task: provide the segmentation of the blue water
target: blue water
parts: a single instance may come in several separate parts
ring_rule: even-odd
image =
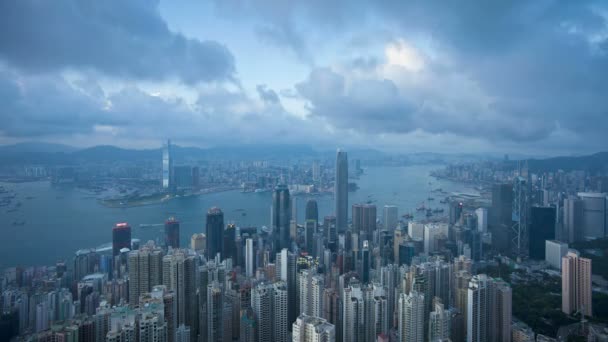
[[[174,216],[180,220],[182,245],[188,245],[191,234],[204,231],[206,210],[213,206],[219,206],[224,212],[226,223],[233,222],[240,226],[258,226],[269,225],[270,217],[271,193],[242,193],[238,191],[231,191],[177,199],[153,205],[129,208],[109,208],[102,206],[90,195],[71,186],[53,186],[48,181],[16,184],[1,184],[7,188],[18,192],[15,200],[23,203],[17,212],[7,212],[8,207],[0,207],[0,269],[18,265],[50,265],[59,260],[70,261],[76,250],[96,247],[111,241],[111,229],[115,223],[125,221],[131,224],[134,238],[139,238],[142,242],[158,239],[162,233],[162,224],[167,217]],[[373,201],[378,207],[378,216],[382,217],[382,205],[393,204],[399,206],[399,215],[409,212],[415,214],[415,207],[428,197],[430,190],[439,187],[447,191],[473,191],[460,184],[434,179],[428,173],[437,166],[410,166],[406,167],[369,167],[357,182],[360,189],[349,194],[349,204]],[[318,196],[297,196],[298,222],[303,223],[306,200],[313,197],[318,201],[320,218],[333,213],[333,199],[331,195]],[[446,207],[439,203],[441,195],[435,193],[432,207]],[[13,226],[12,222],[25,219],[25,226]],[[139,224],[160,224],[154,227],[140,228]],[[236,209],[244,209],[245,215]]]

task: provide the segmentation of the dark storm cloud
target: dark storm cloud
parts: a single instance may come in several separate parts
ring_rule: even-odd
[[[256,89],[261,100],[268,104],[280,104],[280,100],[277,94],[274,90],[269,88],[265,85],[258,85],[257,84]]]
[[[462,136],[478,136],[490,141],[540,142],[565,134],[578,137],[578,141],[600,148],[606,148],[605,133],[608,129],[608,45],[607,2],[575,1],[517,1],[503,2],[481,1],[384,1],[357,3],[369,11],[360,11],[361,16],[349,18],[351,30],[370,13],[397,26],[395,35],[407,39],[431,39],[433,51],[447,64],[428,60],[425,70],[407,80],[426,78],[433,80],[422,87],[401,86],[399,95],[413,106],[390,106],[393,110],[371,106],[361,115],[359,99],[349,95],[355,85],[345,90],[340,84],[324,94],[312,94],[304,90],[328,86],[313,72],[310,78],[296,87],[309,102],[311,114],[325,117],[338,126],[372,132],[409,132],[418,129],[433,133],[450,133]],[[363,64],[356,58],[346,69],[327,77],[348,77],[353,81],[361,78],[355,72]],[[392,99],[395,91],[376,86],[366,88],[370,99],[382,94]],[[477,101],[469,94],[479,92]],[[338,30],[332,34],[341,35],[344,31]],[[358,119],[348,121],[349,114]]]
[[[234,71],[234,57],[221,43],[186,38],[182,34],[171,32],[158,12],[157,1],[147,0],[123,1],[94,1],[62,0],[58,1],[10,0],[0,2],[0,58],[25,71],[40,71],[70,69],[93,69],[112,76],[140,79],[155,79],[176,78],[188,83],[203,81],[222,81],[232,78]]]

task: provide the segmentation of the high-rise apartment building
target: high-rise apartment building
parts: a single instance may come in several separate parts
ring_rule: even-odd
[[[135,251],[131,251],[128,255],[129,293],[129,304],[132,306],[138,306],[140,295],[150,292],[154,286],[162,284],[162,266],[163,250],[150,243]]]
[[[436,301],[434,304],[434,310],[430,313],[429,322],[429,330],[428,334],[430,342],[440,342],[447,341],[450,337],[450,328],[451,319],[450,310],[445,309],[443,303],[440,301]]]
[[[195,339],[199,332],[198,328],[199,326],[197,301],[196,274],[197,263],[195,257],[189,254],[187,250],[176,249],[169,254],[163,257],[163,270],[162,281],[166,288],[174,292],[176,305],[176,323],[178,327],[181,323],[187,326],[191,329],[191,338]]]
[[[292,327],[293,333],[292,342],[335,342],[335,326],[324,319],[319,317],[307,315],[303,313],[297,318]]]
[[[574,250],[570,250],[562,259],[562,311],[567,314],[571,314],[578,311],[582,312],[586,316],[592,316],[592,284],[591,280],[592,272],[592,263],[591,259],[581,257],[578,252]]]
[[[410,294],[403,293],[400,295],[398,305],[398,342],[424,342],[425,320],[425,295],[416,291],[410,291]]]

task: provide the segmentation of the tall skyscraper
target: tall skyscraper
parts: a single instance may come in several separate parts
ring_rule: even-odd
[[[545,244],[545,261],[551,266],[556,269],[561,270],[562,263],[562,259],[568,252],[568,244],[560,241],[554,240],[547,240]]]
[[[131,249],[131,228],[128,223],[118,223],[113,227],[112,234],[112,238],[113,256],[116,256],[120,254],[120,250],[124,248]]]
[[[312,255],[313,251],[314,240],[313,239],[315,234],[317,230],[317,221],[310,219],[312,220],[306,220],[305,225],[304,235],[305,239],[305,243],[304,245],[307,252]]]
[[[348,164],[347,153],[338,149],[336,157],[335,178],[334,192],[335,202],[335,207],[336,225],[338,233],[344,232],[348,227]]]
[[[393,231],[397,226],[399,220],[398,215],[398,207],[394,205],[385,205],[383,210],[383,219],[384,229],[386,230]]]
[[[608,232],[607,221],[608,218],[607,213],[608,208],[607,193],[592,193],[586,192],[577,194],[582,201],[582,212],[583,238],[588,239],[593,239],[606,237]]]
[[[277,253],[284,248],[290,249],[290,237],[289,237],[291,217],[291,208],[290,210],[291,203],[289,190],[286,185],[280,184],[275,189],[273,193],[272,212],[272,226],[275,242],[274,248]]]
[[[591,280],[592,270],[592,262],[590,259],[581,257],[578,252],[574,250],[570,250],[567,255],[562,258],[562,311],[567,314],[571,314],[577,311],[582,312],[585,316],[592,317],[592,284]]]
[[[223,247],[224,216],[222,210],[216,207],[213,207],[208,210],[206,217],[206,254],[208,259],[214,259],[218,252],[223,257],[222,251]]]
[[[309,199],[306,204],[305,217],[306,221],[310,220],[314,220],[315,222],[319,222],[318,211],[318,206],[317,201],[313,199]]]
[[[222,288],[218,282],[215,281],[207,286],[207,294],[206,292],[207,299],[206,326],[207,332],[206,341],[213,342],[220,342],[224,341],[222,322],[223,310],[224,307],[223,302],[223,293]]]
[[[251,238],[247,238],[245,244],[245,262],[246,276],[249,277],[253,277],[255,269],[254,264],[254,250],[253,241]]]
[[[162,263],[163,251],[152,243],[144,246],[138,250],[130,252],[128,256],[129,292],[129,305],[134,306],[139,305],[139,299],[140,295],[150,292],[154,286],[162,284]]]
[[[307,315],[303,313],[296,320],[293,324],[293,333],[292,342],[335,342],[335,326],[323,318]]]
[[[180,244],[180,228],[179,221],[173,217],[170,217],[165,223],[164,232],[165,248],[168,249],[169,247],[174,248],[179,248]]]
[[[408,294],[402,293],[399,298],[398,307],[398,342],[423,342],[424,338],[425,324],[424,326],[425,319],[424,315],[425,297],[423,294],[416,291],[412,291]]]
[[[504,342],[511,342],[512,310],[512,290],[508,283],[507,283],[501,279],[493,279],[490,285],[490,320],[489,337],[491,341]]]
[[[351,285],[343,290],[343,294],[342,327],[342,335],[343,341],[362,342],[366,341],[365,328],[365,304],[363,294],[361,287],[358,283],[351,283]]]
[[[529,256],[531,259],[542,260],[545,258],[545,244],[547,240],[551,240],[555,238],[556,222],[556,209],[553,207],[532,207],[530,214],[529,237]]]
[[[222,259],[226,259],[231,258],[236,263],[236,250],[237,248],[236,243],[236,239],[237,231],[235,223],[231,223],[226,225],[225,229],[223,231],[223,240],[222,255]]]
[[[273,284],[273,298],[272,302],[273,306],[273,342],[287,342],[288,338],[288,291],[286,282],[282,281],[279,281]]]
[[[274,284],[260,283],[252,290],[251,297],[251,304],[256,322],[255,327],[256,341],[287,342],[288,318],[287,307],[288,303],[287,296],[287,288],[285,283],[281,281]]]
[[[196,252],[201,253],[205,250],[206,246],[206,235],[202,233],[196,233],[192,235],[190,242],[190,248]]]
[[[329,244],[334,243],[336,243],[338,238],[336,223],[336,217],[334,216],[325,216],[323,225],[324,231],[325,236]]]
[[[165,190],[170,190],[172,186],[172,174],[173,162],[171,152],[171,144],[170,140],[167,140],[166,144],[163,144],[162,167],[162,188]]]
[[[492,206],[490,212],[490,224],[496,227],[504,224],[508,227],[511,227],[513,208],[512,210],[513,202],[513,185],[509,183],[505,183],[503,184],[494,184],[492,188]]]
[[[488,218],[489,220],[488,213],[488,209],[486,208],[481,207],[475,210],[475,211],[477,218],[477,230],[482,233],[486,233],[488,229]]]

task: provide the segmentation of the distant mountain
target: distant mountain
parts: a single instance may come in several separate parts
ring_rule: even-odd
[[[77,148],[71,146],[60,144],[47,143],[41,142],[25,142],[11,145],[0,146],[0,155],[12,154],[31,153],[67,153],[72,152],[77,150]]]
[[[556,157],[544,159],[529,159],[528,162],[529,169],[533,172],[544,172],[560,170],[568,171],[579,170],[583,170],[591,172],[606,171],[608,170],[608,152],[601,152],[584,156],[570,156]],[[512,165],[516,167],[518,161],[512,161]]]
[[[133,160],[134,161],[138,160],[157,159],[161,159],[161,149],[155,149],[141,150],[125,149],[108,145],[102,145],[76,151],[70,154],[71,159],[75,159],[76,161],[95,162],[127,161]]]

